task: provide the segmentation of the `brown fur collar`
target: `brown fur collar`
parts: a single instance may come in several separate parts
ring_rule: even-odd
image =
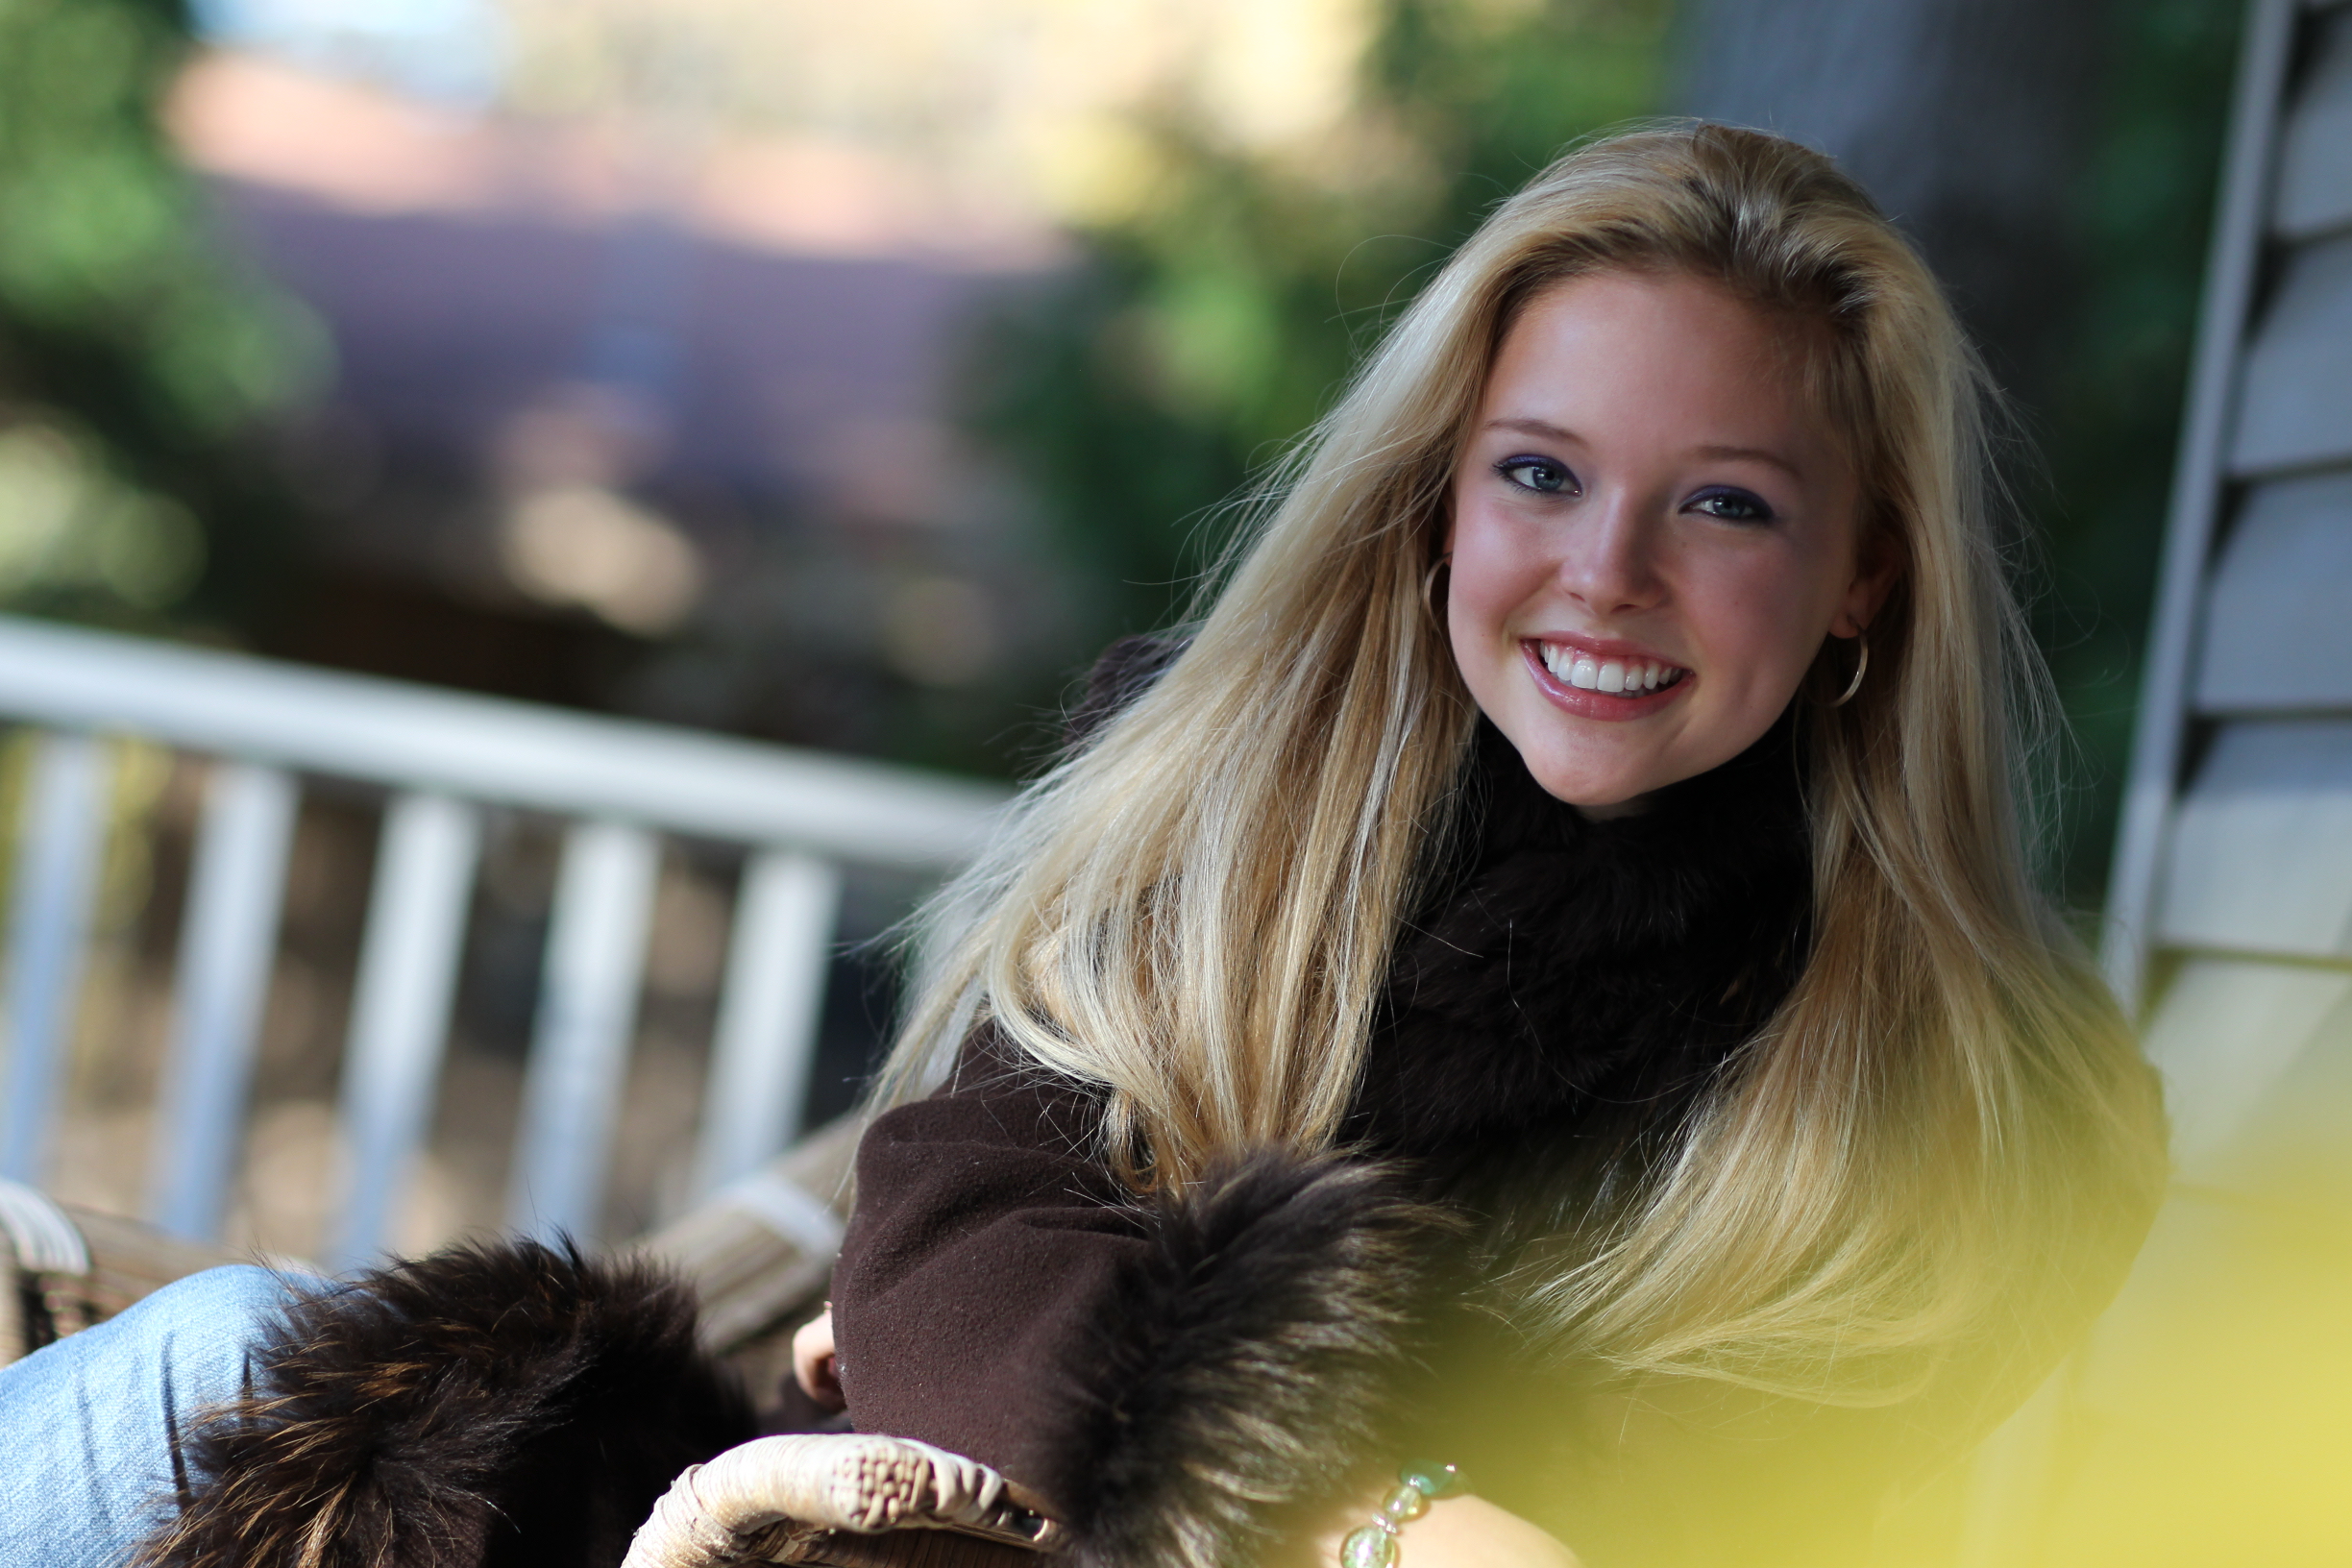
[[[641,1265],[586,1261],[576,1249],[521,1242],[459,1248],[371,1272],[349,1285],[299,1289],[260,1358],[263,1370],[250,1396],[204,1420],[186,1447],[191,1485],[179,1512],[142,1547],[138,1568],[580,1568],[620,1563],[632,1532],[679,1470],[755,1434],[749,1407],[733,1382],[696,1348],[694,1303],[684,1287]]]
[[[1123,1280],[1119,1300],[1101,1316],[1096,1341],[1068,1363],[1088,1369],[1087,1415],[1072,1428],[1085,1502],[1070,1560],[1084,1568],[1223,1568],[1258,1561],[1298,1507],[1328,1497],[1335,1482],[1368,1459],[1418,1355],[1417,1311],[1430,1280],[1431,1243],[1455,1228],[1444,1212],[1400,1198],[1391,1173],[1378,1165],[1327,1159],[1305,1161],[1268,1153],[1215,1173],[1179,1197],[1155,1203],[1144,1253]]]

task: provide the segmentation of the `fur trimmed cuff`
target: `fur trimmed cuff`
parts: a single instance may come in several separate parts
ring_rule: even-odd
[[[696,1347],[694,1301],[686,1288],[647,1266],[587,1262],[575,1248],[521,1242],[453,1249],[297,1296],[270,1335],[252,1395],[204,1419],[184,1447],[189,1483],[179,1512],[140,1548],[138,1568],[477,1568],[490,1561],[617,1566],[635,1529],[680,1470],[755,1434],[750,1409],[732,1380]]]
[[[1287,1512],[1315,1502],[1364,1460],[1388,1420],[1399,1388],[1414,1366],[1436,1256],[1457,1226],[1444,1211],[1398,1197],[1390,1172],[1374,1164],[1266,1155],[1225,1168],[1155,1209],[1148,1261],[1132,1275],[1086,1360],[1094,1403],[1081,1433],[1086,1482],[1070,1559],[1083,1568],[1221,1568],[1259,1560]]]

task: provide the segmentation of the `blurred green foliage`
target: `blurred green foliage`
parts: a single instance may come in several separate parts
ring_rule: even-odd
[[[290,503],[252,435],[257,419],[310,381],[322,360],[321,337],[306,316],[242,271],[217,248],[200,190],[170,156],[158,109],[189,42],[180,0],[0,0],[0,604],[130,625],[197,621],[235,628],[264,615],[282,599],[297,545]]]
[[[1222,146],[1204,126],[1171,110],[1144,124],[1154,175],[1128,216],[1087,234],[1091,265],[989,322],[970,356],[966,393],[977,435],[1013,465],[1039,500],[1054,551],[1081,579],[1073,658],[1119,633],[1164,622],[1225,536],[1226,502],[1319,414],[1397,306],[1483,215],[1573,139],[1654,109],[1665,61],[1666,0],[1386,0],[1367,61],[1363,102],[1328,145],[1273,155]]]
[[[1165,622],[1224,536],[1230,500],[1328,404],[1356,355],[1487,209],[1577,137],[1654,110],[1668,68],[1668,0],[1387,0],[1373,49],[1353,158],[1290,161],[1226,149],[1176,115],[1153,123],[1158,181],[1126,217],[1087,234],[1090,264],[987,326],[966,380],[974,429],[1031,487],[1084,602],[1069,652],[1075,665],[1113,635]],[[2108,9],[2108,60],[2074,246],[2082,263],[2059,376],[2034,419],[2046,441],[2049,483],[2031,499],[2048,572],[2038,622],[2081,744],[2062,810],[2059,876],[2070,900],[2092,906],[2101,899],[2197,302],[2242,0],[2138,0]]]
[[[2143,646],[2161,550],[2242,17],[2244,0],[2135,0],[2108,8],[2108,52],[2077,234],[2080,279],[2044,423],[2050,485],[2037,512],[2049,576],[2038,626],[2081,748],[2060,823],[2063,888],[2071,903],[2089,909],[2102,902],[2140,681]]]

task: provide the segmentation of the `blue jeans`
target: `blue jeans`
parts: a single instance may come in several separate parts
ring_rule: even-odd
[[[180,1443],[184,1431],[208,1407],[241,1396],[251,1384],[254,1350],[288,1292],[279,1277],[257,1266],[214,1268],[167,1286],[106,1323],[61,1339],[0,1371],[0,1568],[118,1568],[140,1539],[169,1515],[184,1482]]]

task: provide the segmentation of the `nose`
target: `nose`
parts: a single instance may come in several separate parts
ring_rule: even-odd
[[[1663,596],[1664,584],[1655,556],[1657,538],[1641,498],[1622,489],[1594,497],[1599,504],[1588,507],[1576,526],[1564,531],[1558,576],[1563,588],[1600,618],[1654,606]]]

